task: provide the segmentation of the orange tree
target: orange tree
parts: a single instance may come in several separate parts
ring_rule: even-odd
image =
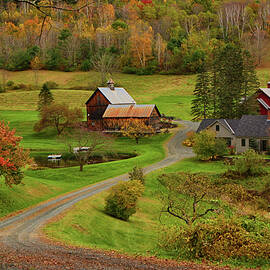
[[[11,187],[14,183],[16,185],[21,183],[23,176],[22,168],[26,166],[26,164],[30,163],[29,152],[24,150],[19,144],[22,138],[23,137],[15,136],[15,130],[10,130],[9,126],[2,121],[0,121],[0,178],[4,176],[5,184]]]
[[[149,125],[149,126],[145,124],[146,123],[142,120],[136,119],[129,119],[131,120],[124,121],[121,128],[122,135],[128,137],[133,138],[135,139],[137,144],[138,144],[140,138],[153,135],[154,133],[155,132],[153,127]]]

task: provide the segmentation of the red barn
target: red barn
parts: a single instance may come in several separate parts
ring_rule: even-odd
[[[268,115],[268,111],[270,111],[270,82],[268,82],[267,87],[268,88],[260,88],[258,93],[258,97],[257,99],[259,103],[260,107],[260,114],[263,115]]]
[[[114,87],[114,83],[111,79],[108,83],[108,87],[100,87],[96,89],[96,90],[86,103],[87,115],[87,122],[89,129],[94,130],[114,129],[118,129],[126,119],[139,119],[143,121],[148,125],[152,125],[153,126],[159,122],[161,116],[159,111],[155,105],[137,105],[135,101],[127,92],[124,88],[120,88]]]

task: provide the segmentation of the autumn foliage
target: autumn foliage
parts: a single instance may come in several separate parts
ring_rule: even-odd
[[[3,176],[5,180],[5,184],[11,187],[13,184],[17,184],[21,183],[23,176],[22,168],[28,163],[30,162],[29,153],[22,148],[19,144],[22,138],[23,137],[15,136],[15,129],[10,130],[9,126],[2,121],[0,121],[0,177]]]
[[[140,138],[150,136],[154,134],[154,132],[155,132],[153,127],[149,125],[146,125],[144,121],[143,120],[135,119],[129,119],[131,120],[126,120],[123,124],[121,128],[122,135],[128,137],[133,138],[135,139],[137,144],[138,144]]]

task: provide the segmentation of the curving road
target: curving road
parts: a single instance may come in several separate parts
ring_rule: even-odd
[[[109,188],[114,185],[120,180],[126,180],[129,176],[127,174],[109,179],[82,189],[43,203],[29,210],[27,210],[15,216],[6,219],[0,222],[0,269],[211,269],[206,266],[200,266],[189,264],[181,264],[171,261],[165,261],[153,258],[139,258],[129,257],[112,252],[104,252],[87,249],[66,247],[54,243],[50,243],[46,240],[42,241],[39,232],[40,227],[50,219],[56,216],[73,205],[77,202]],[[186,132],[197,129],[197,123],[186,121],[179,121],[180,124],[184,125],[183,129],[179,130],[169,142],[168,145],[167,157],[159,162],[149,166],[144,169],[145,173],[168,166],[181,159],[193,156],[192,149],[182,146],[181,142],[186,136]]]

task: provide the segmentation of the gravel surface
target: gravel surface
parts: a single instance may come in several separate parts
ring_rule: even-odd
[[[109,188],[114,185],[120,180],[126,180],[129,176],[127,174],[109,179],[82,189],[43,203],[19,214],[6,219],[0,222],[0,269],[34,269],[119,269],[183,269],[231,269],[226,267],[219,267],[209,266],[205,264],[180,263],[175,261],[158,259],[154,257],[134,257],[128,256],[114,252],[108,252],[82,248],[64,246],[60,243],[51,242],[45,239],[41,239],[39,232],[40,227],[46,222],[70,207],[77,202]],[[186,133],[197,128],[198,124],[186,121],[180,121],[178,122],[186,127],[178,131],[168,144],[168,153],[165,159],[144,169],[146,173],[168,166],[181,159],[193,156],[192,149],[182,146],[181,141],[186,138]]]

